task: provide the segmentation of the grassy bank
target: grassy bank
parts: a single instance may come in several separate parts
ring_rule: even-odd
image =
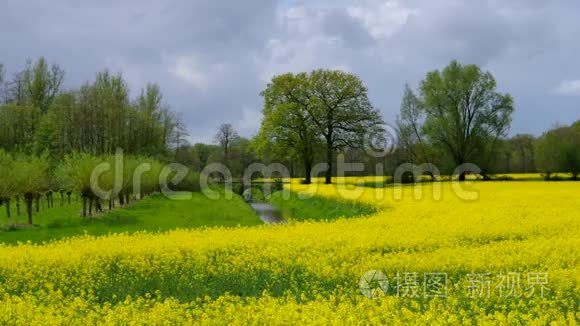
[[[291,220],[296,220],[300,221],[305,220],[317,221],[332,220],[342,217],[357,217],[370,215],[375,213],[379,210],[375,206],[365,203],[347,200],[343,200],[335,198],[330,198],[319,196],[314,196],[310,198],[301,199],[297,193],[285,190],[287,191],[273,193],[269,200],[269,202],[280,210],[284,218]]]
[[[162,231],[180,228],[190,228],[218,226],[247,226],[263,224],[250,207],[245,204],[241,198],[235,196],[230,200],[223,199],[215,200],[209,199],[200,193],[192,193],[190,198],[185,193],[172,199],[157,195],[133,203],[129,206],[124,208],[117,208],[100,216],[84,218],[80,217],[81,204],[75,201],[68,205],[42,210],[34,215],[34,222],[38,227],[31,229],[22,229],[10,231],[0,231],[0,242],[9,243],[24,242],[28,241],[39,242],[82,234],[99,235],[114,233],[145,231]],[[26,219],[24,211],[8,220],[3,210],[0,216],[0,224],[26,224]]]

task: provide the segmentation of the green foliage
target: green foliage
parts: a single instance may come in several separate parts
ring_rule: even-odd
[[[326,162],[328,166],[324,180],[327,184],[331,183],[332,170],[334,158],[334,151],[340,151],[346,148],[358,148],[363,147],[366,135],[376,137],[383,133],[383,121],[378,110],[373,107],[368,97],[367,88],[359,77],[353,74],[337,70],[314,70],[309,76],[309,88],[312,94],[312,103],[307,110],[326,146]]]
[[[141,181],[142,182],[141,187],[141,191],[140,195],[142,196],[148,194],[158,191],[159,187],[159,176],[161,172],[162,167],[162,163],[157,160],[150,158],[142,158],[138,160],[145,163],[149,165],[149,170],[143,173]]]
[[[373,108],[368,98],[367,90],[362,81],[355,75],[336,70],[316,70],[309,74],[305,73],[293,74],[289,73],[274,77],[262,93],[264,100],[263,119],[260,131],[253,144],[262,155],[267,152],[283,159],[300,160],[305,170],[306,183],[310,183],[310,174],[314,159],[315,148],[322,142],[326,148],[326,162],[329,166],[326,175],[326,182],[330,183],[334,151],[361,147],[364,136],[371,132],[381,132],[383,123],[378,111]]]
[[[311,169],[313,165],[315,147],[319,142],[318,132],[308,112],[309,107],[312,103],[308,77],[306,73],[293,74],[289,73],[275,76],[261,94],[264,98],[263,117],[262,124],[258,134],[253,141],[253,145],[261,156],[267,159],[279,158],[283,160],[297,160],[303,165],[306,179],[309,183]]]
[[[103,162],[96,157],[88,153],[73,153],[65,157],[61,165],[57,169],[57,173],[56,173],[59,183],[63,185],[63,188],[75,191],[84,196],[88,196],[92,192],[91,183],[91,176],[94,170],[99,163]],[[108,180],[105,176],[104,181]]]
[[[6,104],[0,106],[0,147],[12,152],[41,153],[48,149],[52,161],[59,161],[67,154],[74,152],[86,152],[98,155],[104,155],[114,153],[118,147],[130,154],[138,154],[163,158],[169,156],[171,147],[181,143],[185,133],[182,124],[162,101],[162,93],[156,84],[148,84],[138,97],[132,101],[129,97],[129,89],[127,83],[120,74],[114,75],[105,70],[97,74],[94,82],[86,84],[75,90],[61,92],[61,86],[64,76],[63,70],[57,65],[48,65],[43,57],[34,63],[29,62],[23,71],[16,74],[6,91]]]
[[[198,192],[201,190],[200,185],[200,174],[197,172],[190,170],[189,170],[187,174],[182,181],[177,184],[173,187],[170,186],[171,189],[177,191],[181,191]]]
[[[546,178],[550,179],[552,173],[563,172],[572,174],[572,179],[576,179],[580,173],[580,124],[577,123],[569,127],[559,127],[551,130],[543,134],[536,143],[537,163],[539,168],[546,173]]]
[[[309,198],[301,199],[298,194],[285,190],[271,194],[269,201],[280,210],[285,218],[300,221],[309,220],[313,221],[332,220],[339,218],[345,218],[367,216],[377,212],[377,208],[369,204],[347,200],[339,200],[339,199],[316,196]]]
[[[0,106],[0,147],[12,153],[21,152],[28,153],[32,151],[35,134],[33,127],[38,124],[39,116],[37,108],[24,105],[19,105],[12,103],[8,103]]]
[[[58,93],[63,82],[64,76],[64,71],[56,64],[49,66],[45,59],[41,57],[33,64],[29,61],[23,73],[23,77],[25,85],[26,98],[30,106],[39,109],[42,114],[45,114],[49,109],[55,97]]]
[[[415,128],[421,131],[414,135],[415,140],[409,137],[401,137],[412,141],[403,145],[410,150],[415,149],[417,145],[426,146],[434,151],[435,155],[446,160],[449,167],[453,168],[464,163],[475,163],[483,170],[489,170],[494,154],[498,140],[506,134],[511,122],[511,116],[514,109],[512,97],[508,94],[501,94],[496,91],[496,82],[490,72],[482,72],[477,65],[465,65],[453,61],[441,71],[437,70],[428,73],[421,83],[416,104],[411,107],[403,103],[400,120],[403,127],[402,134],[404,136]],[[409,96],[407,90],[405,98]]]
[[[0,150],[0,200],[4,201],[10,198],[15,195],[17,181],[14,174],[14,161],[13,157],[1,149]]]
[[[16,159],[14,162],[14,177],[17,181],[16,182],[15,192],[22,195],[33,194],[37,194],[47,190],[49,186],[49,162],[46,154],[38,156],[30,155],[21,155],[16,155]]]

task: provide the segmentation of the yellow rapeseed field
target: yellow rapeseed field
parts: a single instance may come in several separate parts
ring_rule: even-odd
[[[79,237],[38,245],[22,243],[16,246],[0,246],[0,324],[175,324],[188,323],[233,325],[260,324],[548,324],[573,325],[580,317],[579,310],[580,186],[573,182],[478,182],[454,189],[452,183],[437,183],[414,187],[363,188],[354,186],[290,185],[293,191],[363,201],[377,205],[381,210],[374,216],[323,222],[307,222],[243,228],[216,228],[200,230],[178,230],[161,234],[116,234],[103,237]]]

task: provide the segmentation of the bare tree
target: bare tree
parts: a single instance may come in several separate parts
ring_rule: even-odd
[[[423,112],[420,107],[420,101],[412,91],[408,84],[406,84],[400,110],[400,114],[397,118],[397,137],[399,142],[399,146],[405,151],[409,159],[417,163],[433,163],[433,158],[428,151],[428,147],[425,143],[421,128],[425,118]]]
[[[24,105],[26,96],[25,87],[24,76],[24,72],[19,72],[14,74],[11,80],[6,82],[5,95],[5,103],[13,103],[20,106]]]
[[[1,100],[6,100],[6,95],[4,81],[4,77],[5,73],[4,71],[4,67],[2,63],[0,63],[0,92]]]
[[[3,81],[4,83],[4,69],[3,64],[0,63],[0,86],[1,88]]]
[[[224,153],[224,160],[227,166],[229,161],[229,154],[231,144],[233,140],[239,138],[239,136],[231,124],[225,123],[220,126],[217,133],[215,137],[215,142],[219,144],[222,148]]]

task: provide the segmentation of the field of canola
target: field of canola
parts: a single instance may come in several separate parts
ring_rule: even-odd
[[[402,194],[395,195],[396,188],[377,189],[349,186],[339,190],[335,186],[317,185],[309,187],[292,184],[293,191],[307,191],[330,197],[340,196],[375,204],[381,211],[373,216],[322,222],[291,223],[287,225],[173,231],[161,234],[112,235],[103,237],[80,237],[39,245],[0,246],[0,324],[86,324],[103,323],[126,324],[186,323],[234,325],[257,324],[483,324],[554,324],[573,325],[579,320],[580,281],[580,186],[573,182],[481,182],[471,184],[468,190],[477,192],[479,198],[467,201],[458,198],[449,183],[424,185],[422,198],[416,200],[413,186],[402,187]],[[365,297],[358,286],[362,276],[370,270],[382,271],[390,285],[372,291],[374,298]],[[434,295],[426,282],[427,275],[446,275],[445,295]],[[432,187],[442,186],[441,199],[433,199]]]

